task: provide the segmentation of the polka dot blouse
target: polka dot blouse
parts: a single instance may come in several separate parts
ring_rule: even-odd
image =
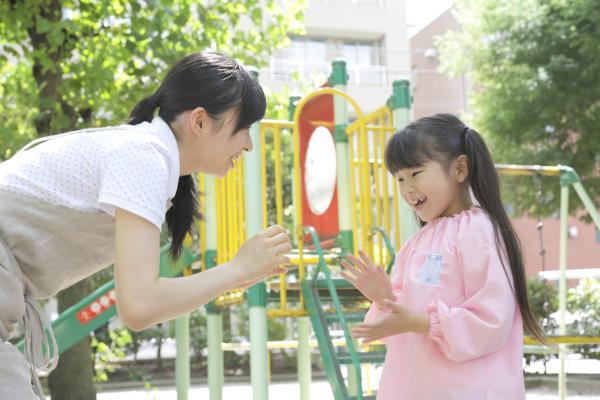
[[[155,117],[151,123],[145,122],[134,126],[126,125],[96,129],[90,129],[59,135],[17,154],[10,159],[0,164],[0,189],[9,191],[78,210],[92,212],[106,212],[114,216],[116,208],[121,208],[148,220],[160,229],[164,221],[165,214],[176,191],[179,177],[179,153],[175,138],[169,127],[160,117]]]

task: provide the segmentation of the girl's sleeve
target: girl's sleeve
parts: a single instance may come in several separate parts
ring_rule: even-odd
[[[404,264],[405,254],[408,254],[409,243],[408,241],[400,250],[396,255],[392,269],[390,278],[392,281],[392,286],[396,299],[402,287],[402,267],[405,263]],[[365,317],[364,322],[368,323],[372,322],[380,316],[386,313],[385,311],[381,310],[373,303],[372,303],[370,308]]]
[[[429,338],[438,344],[443,353],[451,360],[458,362],[474,359],[497,351],[507,343],[513,326],[517,305],[511,285],[512,280],[509,263],[505,262],[505,270],[497,253],[493,229],[491,223],[471,227],[457,243],[458,268],[463,274],[466,299],[462,304],[451,306],[438,299],[431,302],[428,307],[430,322]]]

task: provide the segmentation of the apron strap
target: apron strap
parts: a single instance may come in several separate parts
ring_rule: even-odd
[[[57,366],[58,360],[58,346],[51,326],[36,300],[26,295],[25,298],[26,311],[24,316],[25,338],[25,346],[24,353],[30,367],[35,392],[38,397],[43,400],[45,399],[44,393],[37,374],[38,370],[46,372],[50,372]]]

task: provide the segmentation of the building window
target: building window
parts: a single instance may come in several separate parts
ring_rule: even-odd
[[[302,38],[293,38],[291,46],[283,51],[283,57],[290,61],[319,63],[317,62],[327,62],[327,48],[325,40]]]
[[[379,47],[377,42],[351,42],[345,41],[343,44],[343,56],[346,60],[348,65],[380,65]]]
[[[346,40],[330,38],[326,39],[322,38],[294,37],[291,41],[290,47],[278,50],[271,60],[270,66],[267,72],[272,79],[279,80],[290,80],[296,73],[302,79],[311,79],[317,77],[323,82],[331,71],[331,62],[338,57],[343,57],[346,61],[350,84],[359,85],[371,85],[382,86],[387,84],[387,68],[380,63],[381,58],[379,41],[366,41]]]

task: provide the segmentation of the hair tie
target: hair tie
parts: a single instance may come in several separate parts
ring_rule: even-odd
[[[467,143],[466,142],[466,136],[467,132],[471,129],[467,126],[465,126],[461,133],[461,138],[460,138],[463,150],[464,151],[466,151],[466,147]]]
[[[155,108],[159,106],[158,97],[156,92],[149,97],[149,100],[153,108]]]

